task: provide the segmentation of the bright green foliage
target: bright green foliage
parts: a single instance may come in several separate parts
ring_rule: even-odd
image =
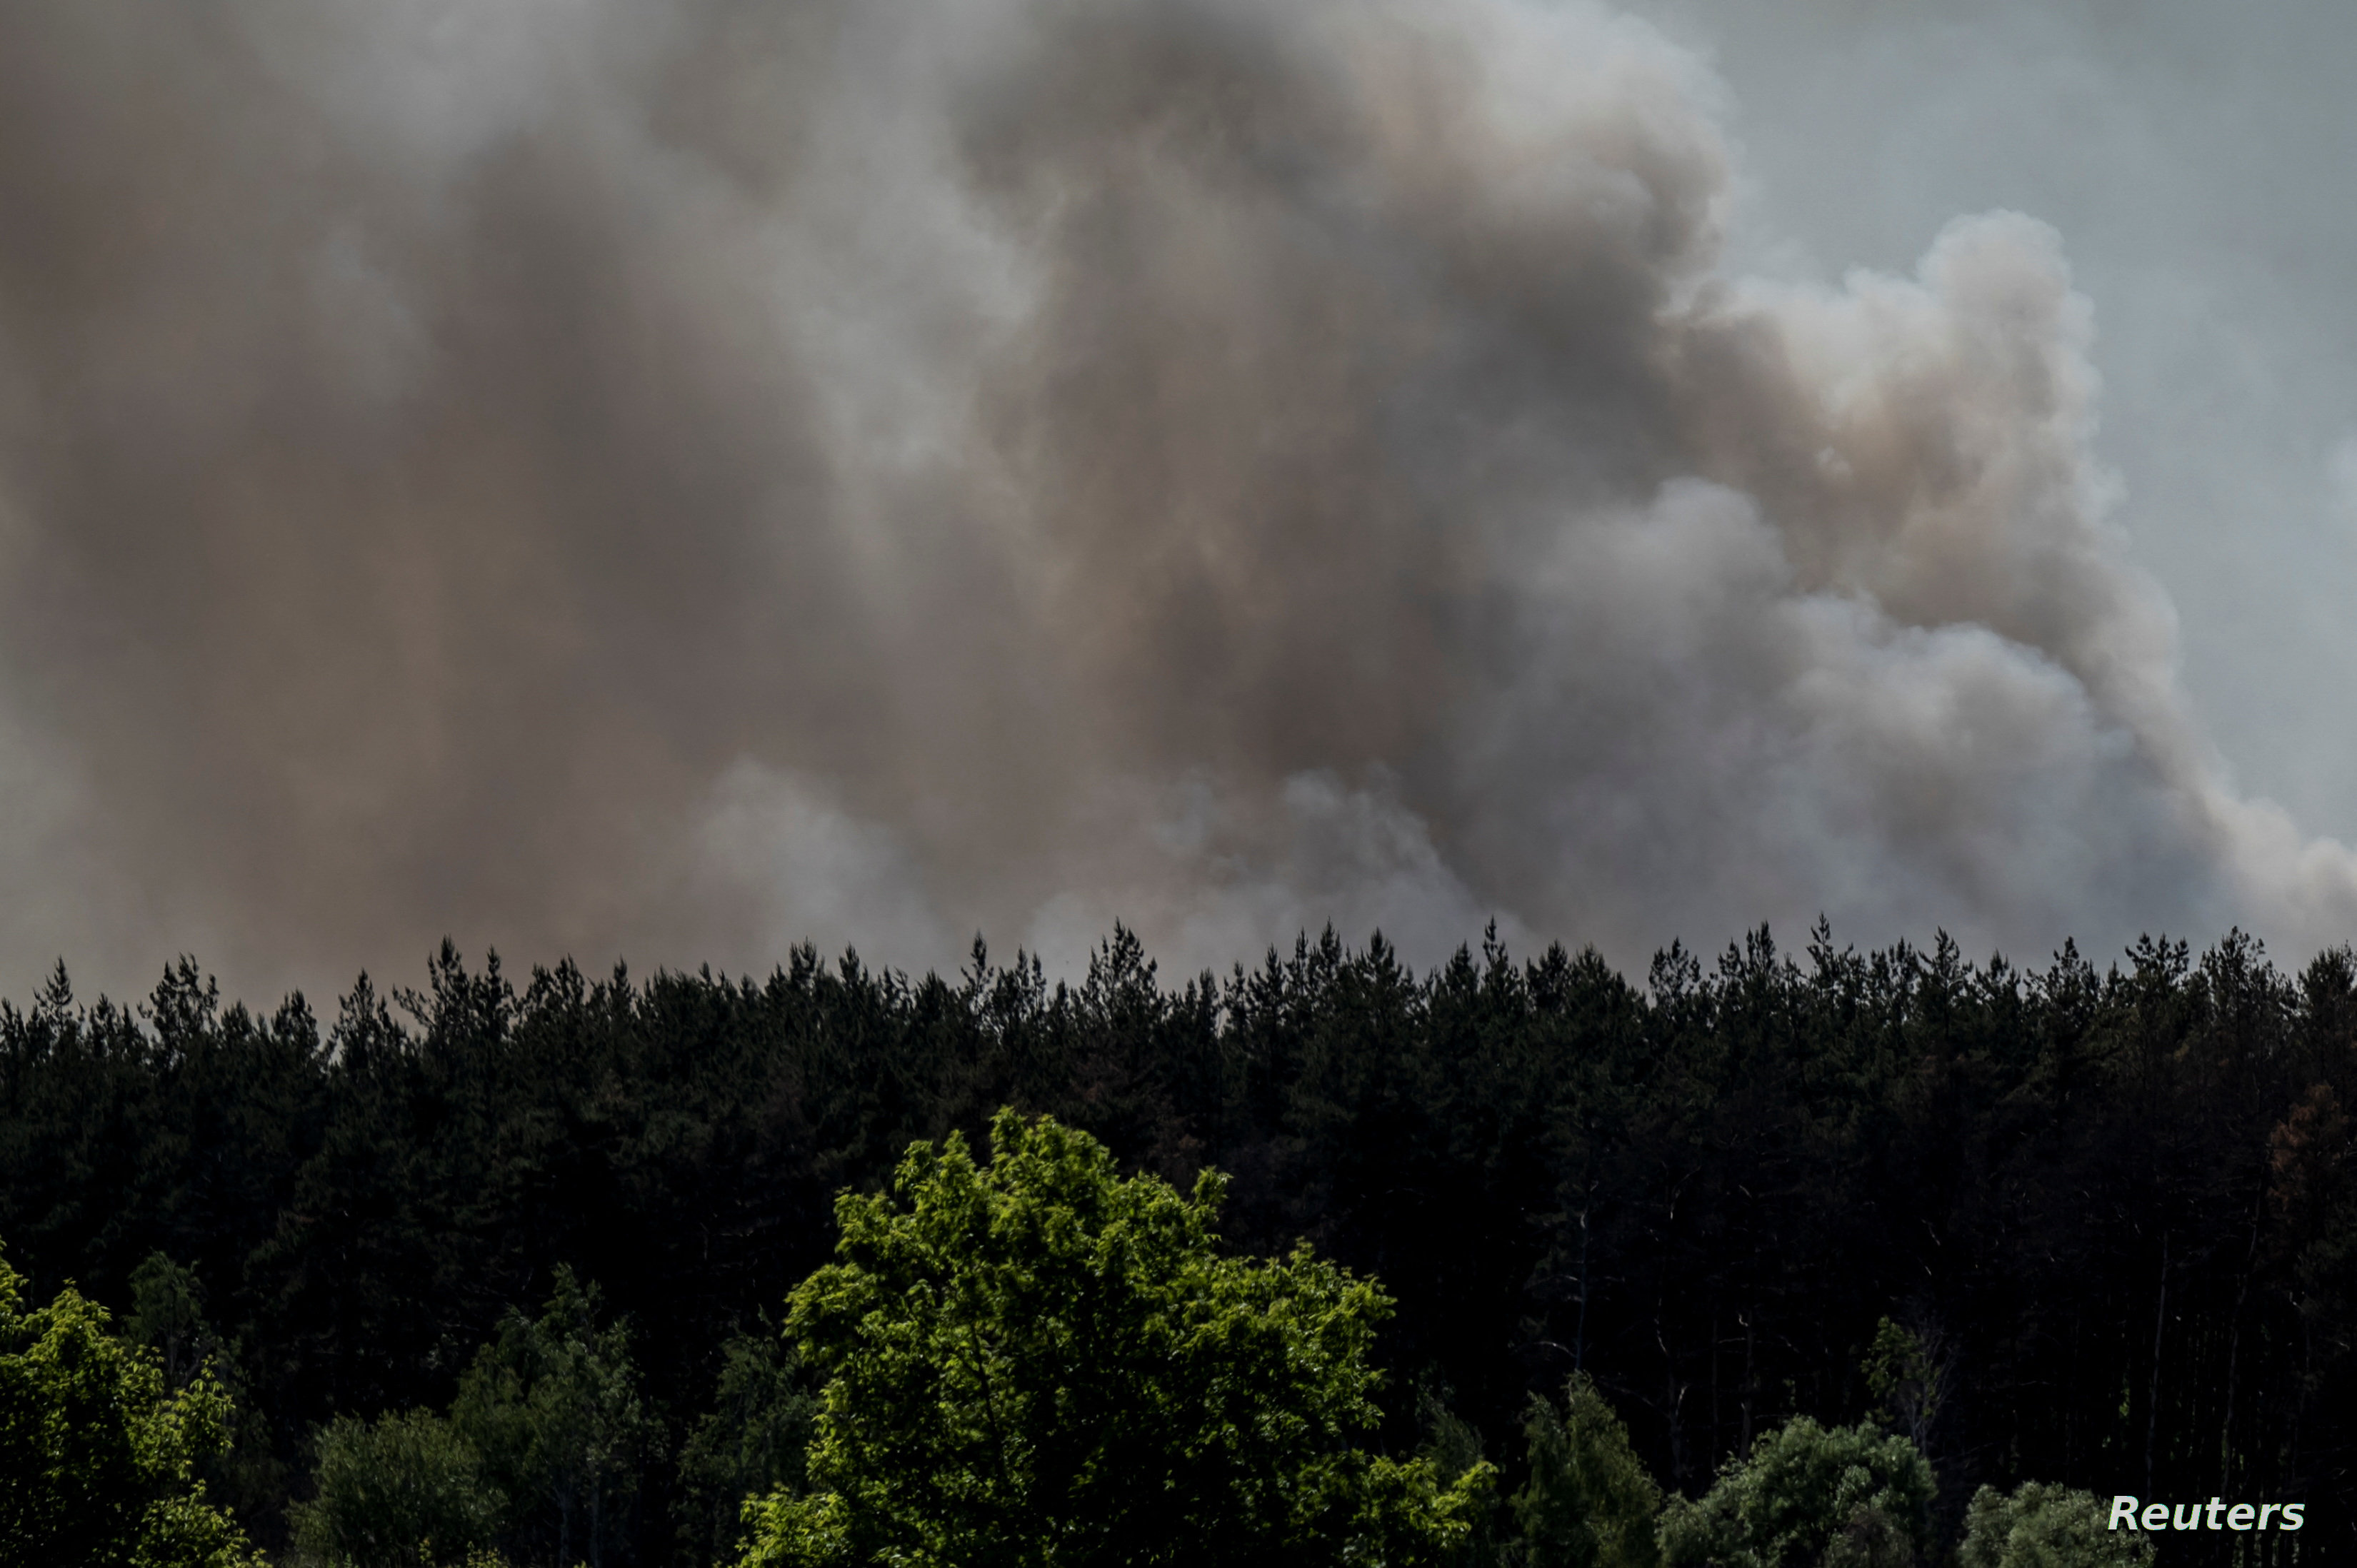
[[[107,1333],[107,1313],[69,1285],[46,1308],[25,1310],[22,1278],[0,1260],[0,1568],[238,1568],[253,1561],[243,1537],[225,1513],[207,1502],[195,1466],[223,1448],[231,1402],[209,1370],[198,1369],[178,1391],[170,1391],[156,1359]]]
[[[1108,1150],[1085,1134],[1002,1111],[992,1124],[993,1161],[978,1169],[961,1137],[911,1148],[887,1194],[840,1198],[838,1257],[792,1293],[787,1331],[810,1364],[826,1375],[805,1496],[780,1490],[748,1508],[756,1533],[748,1565],[902,1563],[908,1568],[1125,1564],[1401,1563],[1430,1563],[1463,1534],[1493,1475],[1480,1464],[1444,1488],[1428,1460],[1397,1463],[1356,1450],[1351,1440],[1376,1421],[1368,1350],[1388,1298],[1301,1247],[1281,1262],[1221,1257],[1213,1227],[1224,1178],[1206,1170],[1189,1197],[1153,1177],[1120,1178]]]
[[[2155,1556],[2151,1536],[2136,1530],[2109,1530],[2104,1502],[2086,1492],[2033,1482],[2026,1484],[2008,1496],[1984,1486],[1973,1498],[1967,1513],[1965,1536],[1959,1553],[1959,1568],[2147,1568]]]
[[[1700,1502],[1671,1501],[1660,1527],[1663,1559],[1673,1568],[1900,1568],[1925,1558],[1930,1546],[1929,1509],[1936,1485],[1928,1461],[1908,1439],[1867,1424],[1829,1430],[1803,1416],[1758,1439],[1748,1460],[1731,1461]]]
[[[1562,1412],[1544,1399],[1534,1397],[1525,1423],[1530,1462],[1530,1479],[1512,1499],[1531,1568],[1656,1568],[1662,1559],[1655,1530],[1662,1506],[1661,1492],[1631,1448],[1624,1424],[1585,1374],[1574,1374],[1567,1386]]]
[[[1484,1462],[1485,1443],[1480,1432],[1454,1411],[1450,1389],[1428,1370],[1419,1380],[1416,1400],[1417,1421],[1424,1435],[1415,1453],[1431,1465],[1436,1481],[1445,1488]],[[1441,1557],[1445,1568],[1501,1568],[1510,1563],[1519,1568],[1520,1559],[1501,1526],[1505,1510],[1486,1485],[1480,1504],[1466,1520],[1468,1530]]]
[[[156,1250],[130,1274],[132,1309],[121,1325],[124,1338],[153,1350],[161,1361],[167,1389],[179,1391],[201,1369],[216,1379],[234,1407],[225,1451],[212,1457],[207,1467],[208,1479],[223,1493],[221,1501],[237,1516],[254,1520],[283,1514],[287,1467],[271,1451],[273,1428],[264,1411],[250,1398],[239,1374],[244,1353],[237,1340],[224,1341],[207,1321],[203,1309],[205,1293],[195,1270]]]
[[[306,1560],[341,1568],[418,1568],[419,1564],[455,1563],[495,1540],[503,1499],[483,1483],[480,1455],[448,1422],[425,1411],[409,1411],[371,1421],[340,1417],[318,1434],[315,1498],[290,1510],[295,1545]]]
[[[802,1488],[816,1400],[799,1373],[798,1360],[774,1332],[736,1336],[724,1344],[713,1409],[700,1420],[683,1446],[679,1464],[683,1533],[704,1558],[726,1556],[742,1533],[742,1504],[748,1496]]]
[[[1483,1460],[1483,1440],[1480,1432],[1453,1410],[1446,1387],[1436,1387],[1428,1379],[1418,1388],[1417,1417],[1426,1437],[1416,1452],[1431,1460],[1437,1474],[1445,1483],[1463,1475]]]

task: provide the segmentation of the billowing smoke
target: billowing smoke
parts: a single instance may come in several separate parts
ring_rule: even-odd
[[[120,990],[188,949],[249,987],[338,985],[363,964],[405,973],[443,932],[522,958],[766,966],[802,938],[909,966],[952,962],[974,931],[1067,959],[1122,918],[1169,960],[1224,965],[1327,919],[1429,958],[1496,919],[1512,939],[1596,942],[1616,958],[1823,914],[1859,941],[1946,929],[2018,953],[2241,922],[2295,952],[2357,934],[2357,858],[2233,792],[2177,693],[2170,605],[2124,557],[2114,485],[2094,456],[2091,319],[2051,230],[2007,212],[1954,221],[1910,277],[1855,274],[1837,291],[1746,282],[1719,263],[1732,162],[1710,76],[1646,27],[1592,7],[1501,0],[91,0],[0,13],[0,966],[17,993],[57,955]]]

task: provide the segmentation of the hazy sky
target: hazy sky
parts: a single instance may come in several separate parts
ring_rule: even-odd
[[[1382,928],[1426,962],[1495,919],[1516,945],[1596,942],[1620,963],[1771,920],[1791,939],[1821,911],[1861,944],[1938,929],[2037,962],[2068,934],[2099,955],[2149,928],[2209,939],[2240,922],[2293,961],[2357,933],[2357,324],[2332,263],[2352,252],[2345,7],[2179,5],[1544,4],[1532,0],[204,0],[178,6],[0,5],[0,993],[22,996],[59,955],[88,991],[137,992],[183,950],[250,995],[409,978],[441,935],[511,961],[766,968],[802,939],[911,967],[954,964],[975,931],[1068,965],[1124,918],[1178,971],[1251,959],[1303,927]]]
[[[2357,669],[2357,309],[2352,307],[2347,258],[2357,254],[2357,117],[2348,107],[2346,62],[2357,56],[2357,16],[2345,6],[2280,0],[2228,7],[2167,0],[1878,4],[1812,0],[1771,6],[1674,0],[1637,8],[1711,59],[1734,98],[1728,124],[1743,149],[1748,206],[1733,248],[1742,266],[1829,279],[1854,266],[1903,268],[1953,214],[2004,207],[2040,216],[2061,231],[2077,285],[2095,303],[2094,363],[2104,378],[2098,451],[2126,480],[2121,513],[2135,557],[2157,575],[2177,604],[2187,691],[2243,788],[2281,800],[2309,830],[2357,840],[2357,709],[2346,694]]]

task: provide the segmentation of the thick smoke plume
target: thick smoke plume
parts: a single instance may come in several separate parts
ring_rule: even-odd
[[[2296,950],[2357,933],[2357,860],[2233,792],[2176,691],[2171,607],[2126,561],[2094,431],[2090,317],[2050,230],[2013,213],[1956,220],[1910,277],[1855,274],[1837,291],[1747,283],[1719,263],[1732,167],[1712,79],[1648,28],[1596,9],[1501,0],[87,0],[0,12],[0,963],[18,993],[57,956],[121,989],[189,949],[251,989],[412,965],[442,933],[527,958],[766,966],[801,938],[909,965],[952,962],[974,930],[1066,958],[1123,918],[1170,960],[1222,965],[1329,919],[1429,957],[1495,918],[1512,938],[1595,941],[1616,958],[1824,913],[1859,940],[1947,929],[2018,952],[2240,922]]]

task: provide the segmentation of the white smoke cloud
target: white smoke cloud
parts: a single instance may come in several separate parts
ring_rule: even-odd
[[[1693,55],[1603,7],[1505,0],[1125,0],[1085,8],[1016,0],[751,11],[716,2],[284,5],[254,0],[178,32],[0,19],[0,484],[18,520],[1,578],[0,708],[39,744],[96,860],[155,890],[146,923],[17,922],[3,958],[23,983],[77,941],[110,978],[180,948],[197,914],[230,970],[328,984],[452,934],[518,953],[764,967],[799,939],[896,963],[953,965],[974,929],[1071,963],[1123,918],[1178,972],[1244,961],[1303,928],[1381,929],[1426,962],[1496,920],[1512,942],[1595,941],[1617,960],[1825,913],[1859,941],[1947,929],[2018,952],[2243,922],[2293,952],[2347,939],[2357,916],[2357,860],[2234,789],[2179,693],[2172,607],[2126,554],[2121,486],[2097,456],[2093,319],[2052,229],[2008,212],[1955,220],[1909,277],[1857,272],[1835,289],[1741,278],[1724,261],[1738,168],[1724,92]],[[52,869],[55,811],[0,827],[18,897],[70,911],[89,893]],[[135,113],[107,94],[132,79],[164,83]],[[149,246],[108,248],[136,214]]]
[[[723,773],[703,822],[694,894],[747,903],[762,945],[780,953],[802,941],[817,944],[831,955],[851,950],[888,953],[938,953],[953,946],[957,934],[943,927],[924,889],[920,869],[888,829],[847,815],[806,781],[745,761]]]
[[[1167,975],[1221,973],[1273,948],[1289,950],[1297,936],[1324,929],[1363,934],[1379,930],[1405,952],[1437,955],[1478,938],[1492,920],[1509,946],[1530,947],[1532,932],[1472,893],[1433,843],[1429,825],[1401,800],[1397,778],[1379,768],[1355,785],[1325,769],[1300,772],[1276,786],[1274,803],[1198,775],[1162,784],[1135,779],[1097,791],[1073,820],[1078,839],[1095,850],[1067,869],[1068,886],[1036,911],[1022,932],[1025,946],[1054,969],[1076,973],[1117,920],[1155,934],[1155,956]]]

